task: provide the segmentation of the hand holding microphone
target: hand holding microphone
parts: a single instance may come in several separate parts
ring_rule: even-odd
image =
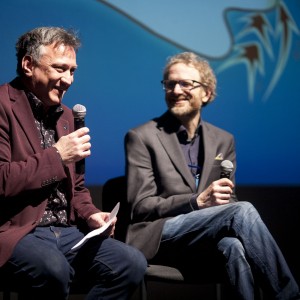
[[[67,135],[60,138],[54,146],[59,153],[64,164],[66,165],[70,163],[76,163],[76,173],[81,174],[85,173],[85,158],[91,154],[90,147],[91,149],[89,130],[85,125],[84,119],[86,114],[86,110],[84,106],[78,104],[73,107],[74,125],[75,131]]]
[[[229,200],[233,191],[233,182],[229,179],[232,171],[233,171],[234,167],[232,162],[228,160],[223,160],[220,166],[221,167],[220,174],[220,179],[213,182],[197,197],[197,203],[200,208],[202,208],[214,206],[221,205],[229,203]]]

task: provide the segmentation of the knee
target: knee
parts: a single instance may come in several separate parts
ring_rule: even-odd
[[[249,211],[255,210],[254,205],[253,207],[252,203],[245,201],[239,201],[241,202],[237,202],[235,203],[239,210],[240,209],[242,211],[248,212]]]
[[[242,202],[236,202],[234,205],[234,214],[240,216],[244,221],[247,220],[252,219],[250,220],[255,220],[258,218],[260,218],[259,214],[255,207],[249,202],[245,201],[240,201]]]
[[[72,275],[74,272],[70,265],[65,261],[58,260],[52,259],[54,260],[50,260],[44,264],[40,271],[40,277],[39,275],[40,284],[46,288],[55,289],[62,291],[65,293],[67,292],[69,285],[72,279]]]
[[[147,262],[143,254],[137,249],[133,247],[129,246],[129,251],[127,252],[127,256],[126,260],[127,264],[127,275],[128,281],[132,282],[134,284],[138,284],[143,278],[146,271],[147,266]]]
[[[240,240],[234,237],[224,237],[219,241],[217,246],[219,251],[227,258],[231,256],[240,257],[244,257],[245,255],[245,250]]]

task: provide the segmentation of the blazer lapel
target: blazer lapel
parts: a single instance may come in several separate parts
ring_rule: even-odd
[[[70,133],[70,130],[69,121],[62,117],[57,121],[56,129],[57,131],[58,139],[62,136],[66,135]]]
[[[162,125],[157,135],[159,140],[170,158],[176,169],[181,175],[184,181],[191,187],[192,191],[196,190],[195,180],[188,167],[186,161],[179,143],[178,144],[178,139],[175,131],[171,131],[168,127],[168,130],[164,130],[166,129],[164,125]]]
[[[210,132],[209,128],[205,122],[203,122],[202,125],[203,142],[204,154],[205,159],[200,180],[200,185],[199,183],[198,191],[202,191],[206,185],[208,180],[211,168],[211,163],[208,162],[214,162],[214,157],[216,144],[215,140],[216,140],[215,136]]]
[[[40,152],[41,148],[40,141],[36,132],[36,127],[34,119],[30,105],[28,100],[23,90],[14,89],[9,85],[9,92],[10,98],[12,102],[12,110],[15,116],[24,132],[27,137],[29,143],[32,147],[35,152]]]
[[[39,139],[36,133],[36,128],[31,108],[28,100],[24,92],[24,90],[20,89],[15,89],[9,85],[9,92],[10,98],[12,102],[12,109],[15,115],[28,139],[28,140],[35,152],[40,152],[41,148]],[[69,122],[62,116],[58,121],[56,126],[58,137],[59,138],[64,135],[70,134],[70,129]]]

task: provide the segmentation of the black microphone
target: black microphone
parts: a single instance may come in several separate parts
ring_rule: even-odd
[[[74,119],[74,124],[75,130],[85,127],[85,122],[86,110],[85,106],[84,106],[80,104],[76,104],[73,108],[72,110]],[[76,162],[76,173],[80,174],[84,174],[85,172],[85,159],[81,159],[80,161]]]
[[[221,169],[220,178],[228,178],[229,180],[231,172],[233,171],[234,167],[232,162],[228,160],[223,160],[221,164]]]

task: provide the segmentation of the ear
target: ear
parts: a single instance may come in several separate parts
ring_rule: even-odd
[[[25,55],[22,60],[22,68],[25,76],[30,77],[32,76],[33,65],[33,61],[31,56],[27,55]]]
[[[202,103],[206,103],[209,102],[209,101],[211,97],[211,91],[207,89],[205,91],[203,88],[203,92],[204,94],[202,98]]]

